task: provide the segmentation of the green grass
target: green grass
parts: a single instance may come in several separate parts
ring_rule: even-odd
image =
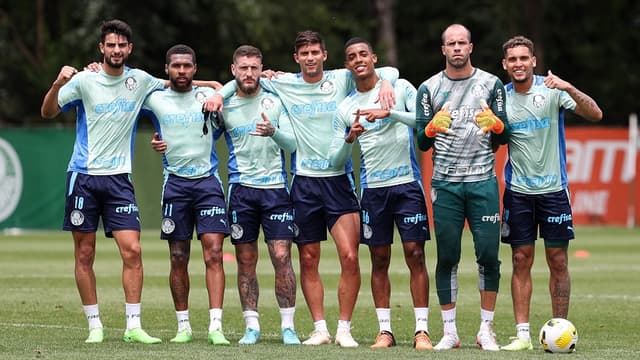
[[[408,283],[408,273],[396,242],[390,271],[392,278],[392,326],[398,342],[397,348],[376,351],[369,349],[377,331],[377,323],[370,292],[369,279],[370,263],[367,248],[361,247],[362,286],[353,320],[353,335],[362,345],[357,349],[342,349],[334,345],[315,347],[286,347],[281,344],[279,332],[279,316],[273,292],[273,270],[265,253],[261,254],[258,270],[261,288],[260,317],[263,337],[257,346],[241,347],[236,344],[244,329],[235,282],[236,268],[233,262],[225,262],[226,284],[223,327],[233,346],[227,348],[213,347],[206,343],[208,313],[200,246],[193,246],[191,265],[191,318],[195,339],[191,344],[172,344],[167,341],[175,334],[176,324],[168,283],[169,260],[166,243],[157,239],[155,230],[146,230],[142,239],[145,271],[142,324],[151,335],[162,337],[164,343],[157,345],[126,344],[121,339],[124,328],[123,294],[120,282],[121,264],[114,241],[99,237],[95,268],[97,274],[99,297],[106,338],[102,345],[84,345],[87,330],[73,276],[73,247],[70,234],[62,232],[38,232],[16,235],[0,234],[0,358],[15,359],[137,359],[144,358],[169,359],[214,358],[270,359],[295,358],[300,360],[313,359],[431,358],[436,359],[524,359],[557,356],[544,354],[537,343],[533,352],[507,353],[486,353],[475,348],[474,340],[479,322],[479,304],[475,266],[469,235],[465,232],[463,255],[459,273],[460,289],[457,324],[462,343],[461,350],[424,354],[411,348],[414,323]],[[584,258],[571,257],[572,292],[570,318],[577,326],[580,337],[577,354],[568,355],[573,359],[640,359],[640,278],[640,229],[602,228],[578,228],[577,239],[570,248],[571,255],[577,250],[587,250],[591,256]],[[502,245],[501,252],[503,274],[494,327],[500,344],[505,344],[515,332],[509,290],[511,267],[509,247]],[[548,275],[542,247],[538,246],[534,273],[534,290],[531,320],[534,337],[545,320],[551,317],[547,281]],[[324,243],[321,270],[325,284],[326,316],[330,330],[334,334],[337,321],[336,287],[339,270],[333,241]],[[430,332],[435,343],[442,336],[442,327],[433,277],[435,265],[435,241],[426,245],[431,282]],[[299,289],[295,327],[303,339],[312,329],[312,323],[302,295]],[[233,252],[232,246],[226,241],[225,252]],[[294,248],[294,264],[297,271],[297,252]]]

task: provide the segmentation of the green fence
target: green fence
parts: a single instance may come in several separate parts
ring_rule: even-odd
[[[0,129],[0,229],[20,228],[25,229],[60,229],[62,225],[66,171],[73,147],[75,131],[71,129],[45,128],[47,129]],[[133,179],[140,210],[143,231],[159,231],[160,221],[160,201],[162,181],[162,171],[161,156],[153,151],[149,144],[153,131],[146,129],[137,132],[133,174]],[[219,158],[226,159],[228,155],[224,141],[218,141]],[[222,179],[226,179],[226,160],[222,160],[223,165],[220,170]]]

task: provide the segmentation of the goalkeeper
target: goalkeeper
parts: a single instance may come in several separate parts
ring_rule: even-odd
[[[481,324],[475,340],[481,349],[495,351],[499,350],[492,327],[500,275],[498,254],[500,233],[499,194],[494,168],[494,151],[499,145],[507,142],[510,131],[506,122],[503,83],[495,76],[471,65],[470,57],[473,47],[469,30],[461,25],[455,24],[448,27],[442,34],[442,51],[446,61],[446,68],[422,83],[418,88],[416,111],[418,145],[421,150],[426,151],[432,148],[433,172],[431,192],[437,249],[436,284],[444,326],[444,335],[434,349],[445,350],[460,347],[460,342],[455,322],[458,287],[456,274],[461,253],[461,238],[465,220],[469,223],[473,238],[478,267],[481,304]]]

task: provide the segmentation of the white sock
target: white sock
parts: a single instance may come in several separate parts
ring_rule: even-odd
[[[215,330],[221,330],[222,328],[222,314],[223,310],[219,308],[211,308],[209,311],[210,319],[210,323],[208,331],[211,332]]]
[[[182,311],[176,311],[177,320],[178,326],[178,331],[187,330],[192,331],[190,324],[189,315],[189,310],[186,310]]]
[[[421,308],[414,308],[415,324],[415,330],[416,334],[419,331],[424,331],[428,333],[428,318],[429,308],[427,307],[423,307]]]
[[[314,329],[315,331],[324,332],[328,332],[328,328],[327,325],[326,320],[319,320],[315,322],[314,323]]]
[[[516,325],[516,333],[518,338],[525,341],[529,341],[531,340],[530,331],[530,324],[528,323],[520,323]]]
[[[351,321],[349,320],[338,320],[338,330],[343,330],[350,331],[351,327]]]
[[[294,321],[295,307],[290,307],[288,308],[280,308],[281,322],[281,329],[283,329],[287,328],[294,329]]]
[[[480,330],[491,330],[491,325],[493,321],[494,317],[494,311],[490,311],[482,309],[481,310],[481,319]]]
[[[141,327],[141,303],[133,304],[125,303],[126,322],[126,326],[127,330],[130,330]]]
[[[87,320],[89,329],[99,328],[103,328],[100,318],[99,312],[99,308],[98,303],[94,305],[83,305],[83,310]]]
[[[449,310],[441,310],[442,317],[443,323],[443,334],[450,334],[457,335],[456,320],[456,309],[455,307]]]
[[[245,321],[246,327],[247,329],[250,328],[260,332],[259,315],[257,311],[252,311],[248,310],[250,311],[243,311],[242,314]]]
[[[379,325],[379,328],[380,332],[385,331],[392,332],[391,327],[390,308],[376,308],[375,310],[376,312]]]

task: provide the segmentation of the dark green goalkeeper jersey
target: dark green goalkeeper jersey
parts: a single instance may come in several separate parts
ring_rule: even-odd
[[[471,182],[482,181],[495,176],[495,159],[492,144],[506,144],[510,133],[506,116],[505,101],[505,90],[502,82],[494,75],[475,67],[471,76],[461,79],[451,79],[442,71],[431,77],[419,86],[416,101],[416,114],[418,147],[425,152],[433,146],[433,179],[454,182]],[[505,130],[499,135],[492,133],[479,133],[480,128],[475,121],[475,115],[483,110],[481,104],[483,100],[488,104],[498,118],[504,122]],[[426,137],[424,130],[427,124],[446,102],[450,102],[449,109],[452,120],[450,128],[454,134],[439,133],[433,138]]]

